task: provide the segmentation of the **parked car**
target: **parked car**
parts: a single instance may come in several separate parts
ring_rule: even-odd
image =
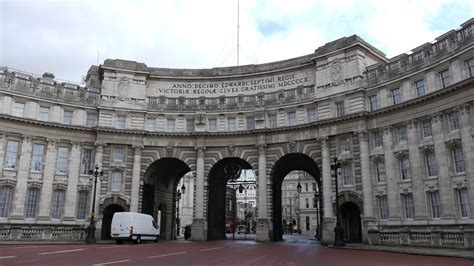
[[[131,212],[118,212],[114,214],[112,219],[111,230],[110,234],[111,234],[112,239],[116,240],[116,244],[121,244],[125,241],[132,241],[137,244],[139,244],[145,240],[153,240],[155,243],[159,241],[160,236],[160,232],[159,227],[154,220],[152,216],[146,214]]]

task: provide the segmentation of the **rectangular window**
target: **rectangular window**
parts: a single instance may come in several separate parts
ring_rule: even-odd
[[[460,128],[459,117],[459,113],[458,111],[454,111],[448,114],[448,122],[449,130],[452,131],[457,130]]]
[[[189,132],[194,132],[195,130],[195,122],[194,118],[190,118],[186,119],[186,131]]]
[[[312,191],[315,192],[316,192],[316,183],[312,183]]]
[[[4,166],[4,168],[13,169],[15,169],[16,168],[17,160],[18,153],[19,143],[18,141],[13,141],[9,140],[7,143],[7,147],[5,155]]]
[[[81,171],[80,173],[84,175],[88,175],[89,174],[89,170],[93,170],[92,161],[92,149],[84,149],[83,152],[81,162]]]
[[[424,96],[426,94],[425,89],[424,80],[417,80],[419,81],[415,81],[415,85],[417,92],[418,97]]]
[[[116,128],[119,129],[125,129],[126,123],[126,116],[121,115],[117,115],[116,120]]]
[[[24,113],[24,109],[25,105],[24,103],[15,102],[13,105],[12,109],[12,113],[10,113],[14,116],[21,117],[23,117]]]
[[[228,125],[228,131],[235,131],[237,126],[236,125],[236,118],[229,118],[227,119]]]
[[[156,119],[154,118],[147,118],[146,125],[146,130],[149,131],[156,131]]]
[[[52,203],[51,218],[56,219],[61,219],[62,217],[64,208],[65,192],[64,190],[54,190],[53,192],[52,199]]]
[[[123,177],[123,173],[120,171],[113,171],[112,174],[111,191],[121,191],[122,189]]]
[[[342,172],[343,181],[344,185],[349,186],[354,185],[354,181],[352,173],[352,166],[349,164],[343,164],[341,168]]]
[[[309,191],[309,187],[308,183],[305,183],[305,191],[308,192]]]
[[[350,152],[350,143],[349,139],[342,139],[340,142],[340,148],[341,152]]]
[[[276,114],[270,114],[268,115],[269,123],[269,127],[272,128],[276,128],[277,126],[277,118]]]
[[[79,191],[78,195],[77,208],[77,219],[82,219],[80,220],[86,219],[87,215],[87,213],[89,202],[88,204],[89,196],[89,192],[87,191]]]
[[[44,121],[48,121],[49,117],[49,109],[51,108],[47,107],[41,107],[40,105],[39,111],[38,120]]]
[[[389,212],[387,200],[387,196],[385,195],[383,196],[379,196],[377,197],[378,201],[379,217],[382,220],[387,220],[389,217]]]
[[[407,156],[403,156],[400,160],[401,178],[403,180],[409,180],[411,177],[410,168],[410,164],[409,159]]]
[[[442,88],[445,88],[451,85],[451,80],[449,72],[449,70],[447,69],[440,72],[439,73],[441,81]]]
[[[307,198],[305,198],[305,206],[308,210],[309,206],[309,199]]]
[[[310,229],[310,217],[308,216],[305,217],[306,231],[309,231]]]
[[[386,182],[385,167],[384,162],[380,160],[378,160],[375,164],[375,168],[376,172],[377,182],[381,183]]]
[[[31,165],[31,170],[34,171],[41,171],[43,170],[44,156],[45,149],[45,145],[41,144],[34,144],[33,147]]]
[[[176,120],[174,119],[169,118],[171,119],[167,119],[167,131],[170,132],[175,132],[176,130]]]
[[[398,88],[391,90],[391,92],[392,100],[394,105],[402,103],[401,102],[401,95],[400,88]]]
[[[313,109],[307,109],[308,118],[308,122],[313,122],[317,121],[317,113],[316,108],[311,108]]]
[[[213,118],[209,118],[208,121],[208,129],[210,132],[214,132],[217,131],[217,119]]]
[[[458,203],[460,216],[464,218],[468,218],[469,216],[469,197],[467,188],[461,188],[463,189],[458,189],[457,192]]]
[[[124,161],[125,155],[125,149],[121,147],[117,147],[115,148],[114,149],[114,161],[120,161],[120,162]]]
[[[41,189],[35,188],[29,188],[28,191],[26,200],[25,205],[25,218],[36,218],[37,210],[39,202],[40,190]]]
[[[334,103],[336,104],[336,115],[337,117],[341,117],[345,115],[345,111],[344,102],[342,101]]]
[[[289,112],[287,113],[288,121],[288,125],[291,126],[296,125],[297,123],[296,116],[296,112],[292,111],[294,112]]]
[[[463,152],[461,147],[457,146],[452,149],[452,155],[454,166],[455,173],[464,173],[465,171],[464,157]]]
[[[69,155],[70,149],[66,147],[59,147],[58,150],[58,154],[56,168],[58,172],[62,173],[66,173],[68,169],[68,165]]]
[[[381,147],[383,146],[383,142],[382,133],[379,131],[375,131],[377,132],[373,132],[373,143],[374,147]]]
[[[95,127],[97,124],[97,116],[96,114],[88,113],[87,114],[86,123],[86,127]]]
[[[422,132],[424,138],[432,136],[432,124],[430,119],[426,119],[422,121]]]
[[[435,156],[434,152],[430,151],[425,154],[425,159],[427,170],[428,177],[437,176],[437,168]]]
[[[428,192],[431,208],[431,212],[432,218],[440,218],[441,214],[441,206],[440,202],[439,191],[435,191],[431,192]]]
[[[255,117],[251,116],[252,117],[246,117],[246,121],[247,129],[250,130],[254,130],[256,127],[255,121]]]
[[[370,111],[375,111],[379,109],[378,99],[377,95],[373,95],[375,96],[370,96],[369,99],[370,107]]]
[[[407,143],[407,128],[404,126],[400,127],[398,127],[397,131],[398,139],[398,143],[400,144]]]
[[[414,211],[413,198],[411,193],[407,194],[403,194],[402,196],[402,200],[403,202],[405,219],[413,219],[414,217]]]
[[[72,124],[73,112],[71,111],[66,111],[66,109],[63,113],[63,122],[64,124],[68,124],[68,125]]]
[[[8,218],[10,213],[12,199],[13,191],[13,187],[9,186],[1,186],[0,189],[0,217],[4,218]]]
[[[474,58],[471,58],[467,60],[466,63],[468,70],[469,76],[472,77],[474,76]]]

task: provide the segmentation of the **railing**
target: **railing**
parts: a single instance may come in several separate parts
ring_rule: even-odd
[[[2,225],[0,228],[0,241],[26,241],[33,240],[37,241],[46,240],[61,240],[65,241],[84,240],[85,238],[85,229],[80,226],[64,226],[60,227],[48,225]]]
[[[420,231],[392,230],[384,232],[384,231],[373,230],[369,231],[369,244],[374,245],[390,245],[413,246],[436,247],[463,248],[474,248],[474,229],[461,229],[457,230],[442,230]]]

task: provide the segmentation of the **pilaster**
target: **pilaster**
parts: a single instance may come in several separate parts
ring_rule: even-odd
[[[130,211],[133,212],[138,212],[139,198],[140,175],[141,169],[141,152],[143,148],[143,145],[135,145],[133,146],[134,150],[134,157],[132,173],[131,195],[130,196],[131,200],[130,207]]]
[[[24,216],[24,207],[28,185],[29,171],[31,156],[32,147],[31,142],[31,136],[23,136],[21,147],[19,165],[17,175],[17,180],[13,205],[13,211],[11,217],[12,220],[22,220]]]
[[[207,223],[204,217],[204,166],[205,146],[199,145],[195,148],[197,152],[196,171],[196,183],[195,200],[194,204],[195,208],[194,217],[192,227],[192,240],[207,240]]]
[[[330,167],[329,148],[328,137],[321,138],[322,156],[322,171],[323,181],[322,179],[323,185],[323,198],[324,218],[330,218],[334,217],[332,201],[332,180],[331,176]]]
[[[80,168],[81,147],[80,143],[73,143],[72,148],[71,154],[69,162],[68,177],[68,186],[66,192],[66,198],[65,209],[64,220],[75,220],[76,208],[77,190],[79,170]]]
[[[362,181],[363,201],[363,205],[364,217],[369,217],[373,218],[374,216],[373,188],[372,182],[372,178],[370,170],[369,145],[368,138],[368,134],[365,130],[359,133],[359,137],[361,168]]]
[[[57,141],[56,139],[48,139],[48,141],[44,166],[43,181],[41,193],[42,199],[40,203],[40,207],[38,219],[49,220],[50,218],[51,202],[51,198],[54,178],[55,170],[55,165],[57,153],[56,147]]]
[[[258,161],[258,214],[257,229],[256,241],[270,241],[270,233],[267,204],[268,206],[267,197],[267,180],[266,157],[266,144],[263,143],[263,141],[259,141],[260,143],[256,145],[259,154]],[[262,136],[261,139],[265,140]]]
[[[400,220],[400,214],[398,189],[398,183],[400,175],[398,171],[397,165],[399,161],[394,155],[393,146],[393,142],[392,127],[385,127],[383,134],[383,141],[385,164],[386,169],[387,195],[387,200],[389,212],[389,220]]]
[[[468,103],[460,107],[460,126],[461,140],[464,157],[465,167],[465,182],[467,183],[470,202],[470,217],[474,219],[474,157],[474,153],[472,152],[474,149],[474,144],[473,139],[474,135],[474,131],[471,130],[470,123],[470,107],[469,103]]]

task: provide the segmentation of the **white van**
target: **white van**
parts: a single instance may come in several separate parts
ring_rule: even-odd
[[[145,214],[133,212],[116,212],[112,219],[111,230],[110,234],[111,234],[112,239],[116,240],[116,244],[121,244],[125,241],[132,241],[138,244],[145,240],[153,240],[156,244],[160,237],[160,230],[152,216]]]

